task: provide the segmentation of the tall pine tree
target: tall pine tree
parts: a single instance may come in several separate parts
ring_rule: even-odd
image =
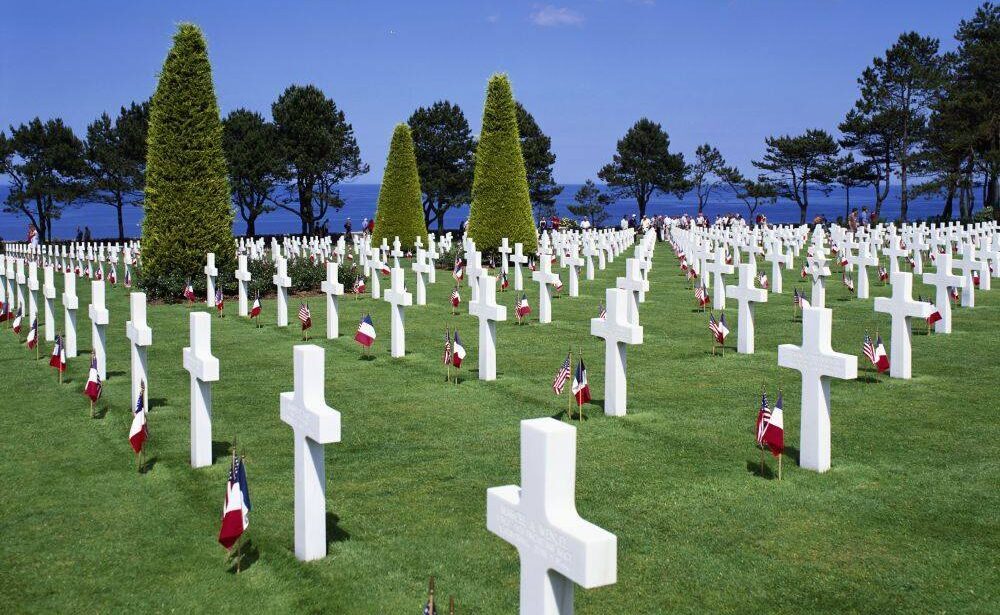
[[[215,94],[205,40],[199,28],[192,24],[181,24],[174,38],[174,44],[165,61],[150,108],[143,235],[143,285],[165,275],[190,276],[202,271],[206,253],[214,252],[218,268],[232,270],[235,258],[232,224],[233,220],[226,162],[222,147],[222,125]]]
[[[507,75],[495,74],[489,81],[483,115],[481,135],[477,147],[468,232],[480,250],[498,249],[504,236],[512,243],[523,243],[525,252],[531,253],[537,249],[537,239],[525,167],[518,130],[515,103]]]
[[[428,236],[421,198],[421,188],[412,136],[408,124],[402,123],[395,127],[391,142],[379,195],[372,240],[373,244],[380,244],[383,238],[392,243],[397,236],[404,248],[412,248],[417,237],[424,239]]]

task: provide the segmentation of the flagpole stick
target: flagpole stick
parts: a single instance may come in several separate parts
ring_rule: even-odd
[[[782,460],[783,454],[779,453],[779,458],[778,479],[780,481],[782,477]]]
[[[758,446],[760,453],[760,471],[762,477],[764,474],[764,451],[763,446],[759,445]]]

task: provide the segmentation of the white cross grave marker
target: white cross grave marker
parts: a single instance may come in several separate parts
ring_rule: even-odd
[[[617,579],[617,539],[615,535],[585,520],[577,513],[575,503],[576,429],[549,417],[521,421],[521,484],[490,488],[487,492],[487,529],[517,548],[520,559],[520,615],[573,615],[574,582],[588,589],[615,583]]]
[[[141,383],[145,383],[147,392],[144,398],[144,410],[148,411],[149,387],[147,347],[151,345],[152,339],[152,332],[146,321],[146,294],[139,292],[131,292],[130,297],[130,319],[126,324],[126,337],[130,340],[131,352],[131,407],[134,411],[137,404]]]
[[[344,294],[344,286],[338,280],[338,273],[339,265],[334,262],[326,262],[326,268],[327,278],[321,284],[321,289],[326,296],[327,318],[327,339],[334,339],[339,337],[339,320],[338,297]]]
[[[831,454],[830,377],[850,380],[857,378],[857,356],[832,351],[832,309],[805,306],[802,310],[803,316],[803,338],[801,346],[783,344],[778,347],[778,366],[799,370],[802,377],[800,423],[800,467],[820,472],[829,471]]]
[[[643,343],[643,327],[639,326],[637,321],[631,321],[628,316],[628,291],[617,289],[606,289],[606,318],[591,318],[591,334],[604,339],[606,344],[605,361],[605,392],[604,411],[607,416],[622,416],[626,415],[627,384],[626,367],[627,363],[626,344],[638,345]]]
[[[64,342],[67,359],[77,357],[77,311],[79,307],[79,301],[76,291],[76,275],[71,271],[64,273],[64,291],[62,295],[62,302],[64,306],[64,313],[65,329]]]
[[[736,299],[738,303],[738,309],[737,352],[744,354],[753,354],[755,349],[755,309],[754,302],[767,302],[768,294],[766,290],[755,288],[754,284],[756,277],[756,266],[752,258],[748,263],[739,265],[739,285],[726,286],[726,294]]]
[[[496,321],[505,321],[507,308],[496,303],[496,284],[497,278],[484,274],[478,277],[479,293],[478,299],[469,302],[469,313],[479,318],[479,380],[496,381]]]
[[[248,315],[248,286],[251,279],[251,274],[247,268],[247,256],[241,253],[238,257],[238,268],[235,274],[238,284],[238,315],[244,317]]]
[[[935,323],[935,332],[949,334],[952,330],[952,318],[951,301],[949,293],[949,287],[962,287],[965,282],[964,277],[952,274],[952,257],[950,253],[936,255],[936,269],[933,274],[927,273],[923,274],[923,283],[935,286],[936,290],[935,299],[935,307],[943,317]]]
[[[204,269],[206,277],[206,291],[207,295],[206,306],[215,308],[215,284],[218,271],[215,265],[215,257],[214,253],[206,253],[207,264]]]
[[[433,263],[429,260],[427,252],[422,248],[417,248],[414,260],[411,267],[415,274],[416,281],[415,304],[419,306],[426,305],[426,278],[433,269]]]
[[[412,294],[405,290],[404,270],[398,266],[391,270],[391,287],[384,292],[384,300],[391,304],[391,356],[396,358],[405,356],[405,327],[403,307],[412,305]]]
[[[54,266],[50,263],[44,267],[44,283],[43,287],[45,330],[45,339],[48,343],[54,341],[56,332],[54,302],[56,295],[56,289],[54,285]]]
[[[326,487],[324,445],[341,441],[341,414],[326,405],[324,388],[325,376],[325,350],[317,345],[296,345],[294,349],[294,391],[280,393],[280,419],[293,428],[295,497],[294,502],[295,530],[295,555],[301,561],[309,561],[325,557],[327,551],[326,532]]]
[[[273,282],[276,287],[276,323],[278,327],[288,327],[288,289],[291,285],[291,280],[287,273],[287,260],[279,256],[275,260],[276,272],[272,279]]]
[[[559,276],[551,271],[551,256],[546,252],[539,254],[539,267],[537,271],[532,272],[532,279],[539,283],[539,323],[551,323],[551,300],[552,292],[551,285],[554,285],[559,280]]]
[[[890,377],[908,379],[912,378],[912,338],[910,318],[915,317],[925,319],[932,314],[933,309],[929,303],[912,300],[913,273],[899,271],[891,276],[892,297],[875,297],[874,302],[875,312],[889,313],[891,318],[890,359]]]
[[[735,267],[726,263],[724,248],[719,247],[716,251],[714,261],[705,265],[705,273],[713,273],[713,304],[716,309],[724,310],[726,305],[726,299],[725,284],[723,279],[723,275],[730,275],[735,271]]]
[[[107,381],[107,357],[106,330],[109,320],[109,315],[105,305],[105,286],[104,281],[91,281],[91,303],[88,310],[90,319],[92,323],[92,346],[96,360],[98,373],[102,381]]]
[[[190,346],[183,349],[183,367],[190,373],[191,451],[191,465],[195,468],[212,465],[212,394],[211,383],[219,380],[219,360],[211,354],[211,315],[206,312],[192,312],[190,316]]]
[[[523,252],[523,243],[515,243],[513,256],[510,257],[510,261],[514,266],[514,287],[515,291],[523,291],[523,284],[522,265],[526,265],[528,261],[528,257]]]

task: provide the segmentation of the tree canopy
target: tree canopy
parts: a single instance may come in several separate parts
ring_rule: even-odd
[[[123,212],[124,206],[138,206],[142,204],[145,176],[149,114],[149,101],[139,104],[133,103],[128,107],[122,107],[114,120],[106,113],[90,124],[87,129],[86,154],[88,195],[90,199],[112,206],[116,211],[119,241],[125,239]]]
[[[446,101],[439,101],[428,107],[419,107],[410,117],[408,121],[412,136],[423,198],[422,202],[426,225],[436,224],[438,231],[443,231],[446,212],[452,208],[467,204],[471,201],[475,151],[476,143],[464,114],[458,106]]]
[[[286,179],[285,159],[280,148],[277,129],[273,123],[267,122],[260,113],[241,108],[230,112],[223,121],[223,147],[225,152],[233,202],[247,226],[246,234],[253,237],[256,233],[256,222],[259,216],[275,210],[274,194],[280,183]]]
[[[531,200],[537,218],[550,217],[557,214],[555,206],[556,197],[563,191],[563,186],[556,184],[553,175],[553,167],[557,156],[551,151],[551,138],[544,133],[534,118],[523,106],[520,102],[515,102],[518,128]]]
[[[402,123],[395,127],[390,145],[383,179],[379,193],[374,230],[372,234],[372,243],[379,244],[384,239],[391,243],[397,236],[402,246],[409,249],[413,248],[418,237],[423,241],[427,234],[427,228],[423,213],[421,197],[421,187],[412,136],[408,124]]]
[[[617,144],[617,150],[612,161],[599,171],[598,176],[613,190],[616,197],[634,198],[637,202],[640,216],[645,216],[649,200],[657,192],[668,194],[681,198],[690,187],[686,179],[687,168],[682,153],[671,153],[669,149],[670,142],[669,137],[661,125],[643,117],[632,126]]]
[[[769,180],[774,183],[779,196],[793,201],[800,207],[800,223],[806,223],[809,203],[809,192],[811,187],[828,193],[834,170],[833,162],[839,151],[837,143],[828,132],[818,129],[811,129],[801,135],[793,136],[788,135],[765,138],[766,148],[764,158],[752,162],[754,166],[766,172]]]

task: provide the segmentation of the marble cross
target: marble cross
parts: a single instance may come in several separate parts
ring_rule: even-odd
[[[91,303],[88,310],[89,316],[92,323],[92,346],[96,360],[98,373],[102,381],[107,381],[107,354],[106,329],[109,322],[109,313],[105,306],[105,284],[103,280],[91,281]]]
[[[131,353],[131,407],[134,411],[138,402],[141,383],[145,383],[147,392],[144,396],[144,410],[148,411],[149,389],[149,375],[147,353],[147,348],[152,344],[152,332],[146,321],[146,294],[139,292],[131,292],[130,297],[130,320],[126,322],[126,337],[130,341]]]
[[[514,289],[517,291],[523,291],[523,284],[522,265],[526,265],[528,261],[528,257],[523,252],[523,243],[515,243],[514,250],[514,254],[509,258],[514,267]]]
[[[51,263],[44,266],[44,283],[42,288],[44,301],[45,339],[48,343],[55,340],[56,328],[54,303],[56,295],[56,289],[54,285],[54,268]]]
[[[477,284],[478,277],[486,271],[482,265],[482,253],[472,248],[467,254],[466,271],[468,275],[468,283],[470,291],[470,301],[474,301],[478,300],[479,285]]]
[[[768,294],[766,290],[754,287],[756,276],[756,266],[751,258],[749,263],[739,265],[739,284],[726,286],[726,294],[738,301],[738,308],[737,352],[744,354],[753,354],[755,349],[755,325],[754,302],[767,302]]]
[[[507,237],[502,238],[501,246],[497,249],[501,256],[501,270],[504,274],[509,272],[509,258],[512,252],[512,248],[511,248]]]
[[[215,265],[215,257],[214,253],[206,253],[207,264],[204,269],[206,277],[206,292],[207,296],[206,305],[211,308],[215,308],[215,295],[216,293],[215,284],[218,271]]]
[[[726,305],[726,297],[724,280],[722,276],[731,274],[735,271],[735,267],[726,263],[725,254],[725,250],[721,247],[716,250],[714,261],[710,263],[706,263],[704,275],[709,273],[713,274],[713,304],[715,309],[724,310]]]
[[[211,352],[211,315],[206,312],[191,312],[190,317],[190,346],[183,349],[183,366],[190,374],[190,407],[191,465],[195,468],[211,465],[213,461],[212,454],[212,382],[219,381],[219,361]]]
[[[432,261],[428,258],[428,253],[422,248],[417,248],[411,268],[414,272],[416,280],[415,305],[426,305],[426,293],[427,277],[433,269],[434,265]]]
[[[774,294],[783,294],[783,278],[781,269],[781,265],[787,262],[786,256],[782,253],[780,243],[775,242],[770,244],[770,248],[765,257],[765,260],[771,262],[772,266],[772,271],[770,287],[770,292]]]
[[[323,558],[327,552],[326,529],[326,486],[324,445],[341,441],[341,414],[326,404],[324,387],[325,379],[325,350],[317,345],[296,345],[294,349],[294,391],[280,393],[280,419],[293,428],[294,446],[294,505],[295,529],[294,548],[297,559],[307,561]]]
[[[520,556],[520,615],[572,615],[574,583],[588,589],[615,583],[617,579],[617,539],[615,535],[583,519],[576,511],[575,496],[576,456],[576,428],[550,418],[541,418],[521,421],[521,484],[490,488],[487,492],[487,529],[515,547]]]
[[[287,260],[278,256],[275,262],[276,272],[272,279],[273,283],[276,287],[276,323],[278,327],[288,327],[288,290],[291,286],[291,280],[287,273]]]
[[[912,339],[910,318],[918,317],[924,319],[930,316],[934,311],[930,303],[912,300],[913,274],[899,271],[891,275],[892,297],[875,297],[874,302],[874,311],[889,314],[891,318],[890,361],[890,377],[908,379],[912,378]]]
[[[857,377],[857,356],[834,352],[832,348],[832,309],[817,307],[803,307],[802,345],[783,344],[778,347],[778,366],[799,370],[802,376],[800,423],[800,467],[819,472],[830,470],[831,460],[830,377],[852,380]]]
[[[496,379],[496,322],[506,320],[507,307],[496,304],[496,286],[497,278],[484,273],[475,282],[479,287],[478,298],[469,302],[469,313],[479,318],[479,361],[478,374],[480,380],[491,381]]]
[[[72,270],[64,274],[64,291],[62,295],[62,301],[64,308],[64,318],[65,326],[64,343],[67,359],[76,357],[78,355],[77,348],[77,311],[79,307],[79,301],[76,291],[76,277]]]
[[[810,300],[811,307],[825,307],[825,280],[831,273],[830,269],[827,265],[827,259],[822,255],[821,251],[817,251],[816,255],[807,259],[808,265],[808,270],[813,279]]]
[[[591,335],[605,339],[605,363],[604,378],[605,392],[604,411],[607,416],[622,416],[626,415],[627,385],[626,367],[627,365],[626,344],[638,345],[643,343],[643,328],[629,318],[629,292],[621,289],[606,289],[606,318],[591,318]]]
[[[869,298],[869,281],[867,267],[873,267],[878,265],[878,259],[871,254],[870,248],[868,242],[863,242],[859,245],[857,254],[849,254],[847,257],[848,264],[856,267],[857,281],[857,298],[861,299],[865,299]]]
[[[238,257],[238,266],[235,277],[238,282],[238,315],[242,317],[248,316],[249,312],[248,307],[248,287],[251,280],[251,274],[247,268],[247,256],[241,253]]]
[[[28,290],[28,311],[27,315],[29,324],[35,321],[38,314],[38,292],[40,288],[37,272],[37,263],[31,260],[28,264],[27,288]]]
[[[632,258],[626,258],[626,276],[617,278],[616,283],[616,288],[626,291],[627,303],[627,317],[629,322],[638,326],[639,319],[638,305],[641,301],[641,294],[644,288],[648,288],[648,282],[643,279],[636,259]]]
[[[563,257],[562,264],[569,268],[568,297],[579,297],[579,268],[584,265],[584,261],[579,255],[575,246],[570,252]]]
[[[898,258],[909,254],[909,250],[903,249],[900,245],[900,240],[895,236],[890,236],[890,246],[882,252],[888,257],[889,265],[889,272],[890,276],[895,273],[900,272]]]
[[[403,308],[413,304],[412,294],[405,290],[404,269],[395,266],[391,271],[391,287],[384,292],[384,300],[390,304],[391,340],[391,356],[396,358],[405,356],[405,325]]]
[[[539,284],[539,323],[551,323],[551,302],[552,290],[551,286],[558,282],[559,276],[551,271],[551,255],[547,252],[543,252],[539,254],[539,265],[538,270],[532,272],[532,279]]]
[[[326,296],[327,318],[327,339],[334,339],[339,337],[339,320],[338,297],[344,294],[344,285],[339,283],[338,276],[339,265],[334,262],[326,262],[326,271],[327,277],[321,284],[321,289]]]
[[[980,270],[980,263],[975,257],[970,245],[967,245],[961,258],[953,264],[963,272],[963,281],[960,305],[964,307],[975,307],[975,286],[973,282],[973,272]]]

